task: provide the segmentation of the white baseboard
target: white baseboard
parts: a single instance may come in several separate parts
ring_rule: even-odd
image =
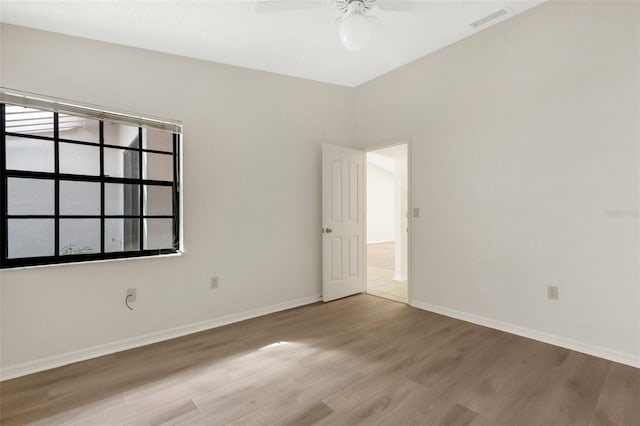
[[[410,304],[417,308],[476,324],[547,343],[590,355],[638,368],[640,368],[640,357],[629,353],[619,351],[605,347],[583,342],[577,341],[556,335],[524,327],[503,322],[489,318],[452,309],[416,300],[412,300]]]
[[[0,381],[6,380],[46,370],[126,350],[159,342],[245,320],[321,301],[320,295],[295,300],[216,318],[209,320],[177,327],[130,338],[88,348],[5,367],[0,370]]]

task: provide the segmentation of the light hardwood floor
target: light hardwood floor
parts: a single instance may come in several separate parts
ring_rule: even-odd
[[[357,424],[386,425],[638,425],[640,420],[640,370],[590,356],[431,313],[368,295],[359,295],[324,304],[316,304],[20,378],[3,382],[0,386],[1,425],[43,424],[120,425],[124,424],[259,425]]]

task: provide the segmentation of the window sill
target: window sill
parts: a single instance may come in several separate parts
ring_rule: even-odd
[[[100,259],[83,261],[62,263],[25,266],[5,267],[0,268],[0,273],[4,272],[20,270],[35,269],[57,267],[85,265],[126,261],[136,261],[162,258],[181,257],[184,253],[184,251],[179,251],[176,253],[162,254],[145,256],[127,257],[111,259]]]

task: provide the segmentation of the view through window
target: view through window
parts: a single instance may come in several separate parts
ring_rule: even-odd
[[[180,133],[141,125],[132,118],[131,123],[119,116],[117,121],[92,116],[95,112],[74,114],[0,102],[1,152],[1,220],[4,231],[0,259],[3,268],[175,253],[179,251],[179,161]]]

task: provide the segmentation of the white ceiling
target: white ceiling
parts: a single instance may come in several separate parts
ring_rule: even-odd
[[[256,14],[255,1],[241,0],[137,0],[30,0],[0,0],[0,21],[7,23],[217,62],[354,87],[476,32],[469,24],[502,8],[510,10],[509,14],[480,28],[485,28],[541,3],[543,0],[412,1],[382,0],[388,2],[410,3],[412,12],[393,12],[374,7],[369,13],[376,16],[387,31],[377,31],[372,43],[361,52],[349,52],[340,45],[337,19],[340,15],[333,1],[327,0],[283,0],[288,3],[312,2],[319,3],[319,8]]]

